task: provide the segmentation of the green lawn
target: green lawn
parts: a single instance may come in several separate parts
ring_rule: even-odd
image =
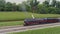
[[[60,34],[60,27],[55,27],[53,28],[48,28],[36,30],[32,30],[23,32],[11,33],[12,34]]]
[[[10,22],[0,22],[0,27],[5,26],[14,26],[19,25],[23,25],[23,21],[14,21]]]
[[[32,18],[31,15],[33,13],[27,13],[27,14],[24,12],[0,12],[0,20],[24,20],[26,18]],[[40,18],[51,17],[60,17],[60,14],[38,14],[34,13],[34,15],[36,18]]]

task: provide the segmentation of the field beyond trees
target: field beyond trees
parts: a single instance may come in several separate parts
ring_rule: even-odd
[[[60,27],[55,27],[53,28],[49,28],[36,30],[31,30],[23,32],[11,33],[12,34],[60,34]]]

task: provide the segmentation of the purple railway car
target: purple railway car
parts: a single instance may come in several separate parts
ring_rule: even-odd
[[[53,23],[60,22],[60,19],[54,18],[38,18],[34,19],[26,19],[24,20],[24,24],[25,26],[29,25],[33,25],[42,24]]]

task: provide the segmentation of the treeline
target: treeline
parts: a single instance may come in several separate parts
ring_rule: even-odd
[[[44,2],[42,3],[44,4],[41,4],[37,7],[39,7],[39,11],[41,12],[38,13],[42,13],[45,14],[43,13],[48,14],[60,14],[60,1],[52,0],[52,2],[51,2],[48,0]]]
[[[4,0],[0,0],[0,11],[20,11],[21,10],[20,6],[21,7],[19,3],[18,5],[15,3],[7,2]]]
[[[60,14],[60,1],[52,0],[52,2],[49,1],[51,0],[47,0],[45,1],[41,4],[40,5],[39,1],[35,0],[28,0],[23,2],[19,4],[8,2],[7,2],[4,0],[0,0],[0,10],[1,12],[4,11],[2,12],[7,11],[7,12],[10,11],[25,11],[29,12],[27,11],[32,12],[43,14]]]

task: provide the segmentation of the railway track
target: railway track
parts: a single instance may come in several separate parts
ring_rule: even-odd
[[[39,25],[27,26],[21,26],[9,27],[5,27],[1,29],[0,30],[0,34],[4,34],[14,32],[20,32],[30,30],[40,29],[45,28],[51,27],[60,26],[60,23],[52,23],[50,24],[45,24]]]
[[[39,25],[27,26],[21,26],[9,27],[4,28],[0,29],[0,34],[5,34],[13,32],[21,32],[30,30],[41,29],[45,28],[52,27],[60,26],[60,23],[53,23],[49,24],[43,24]]]

